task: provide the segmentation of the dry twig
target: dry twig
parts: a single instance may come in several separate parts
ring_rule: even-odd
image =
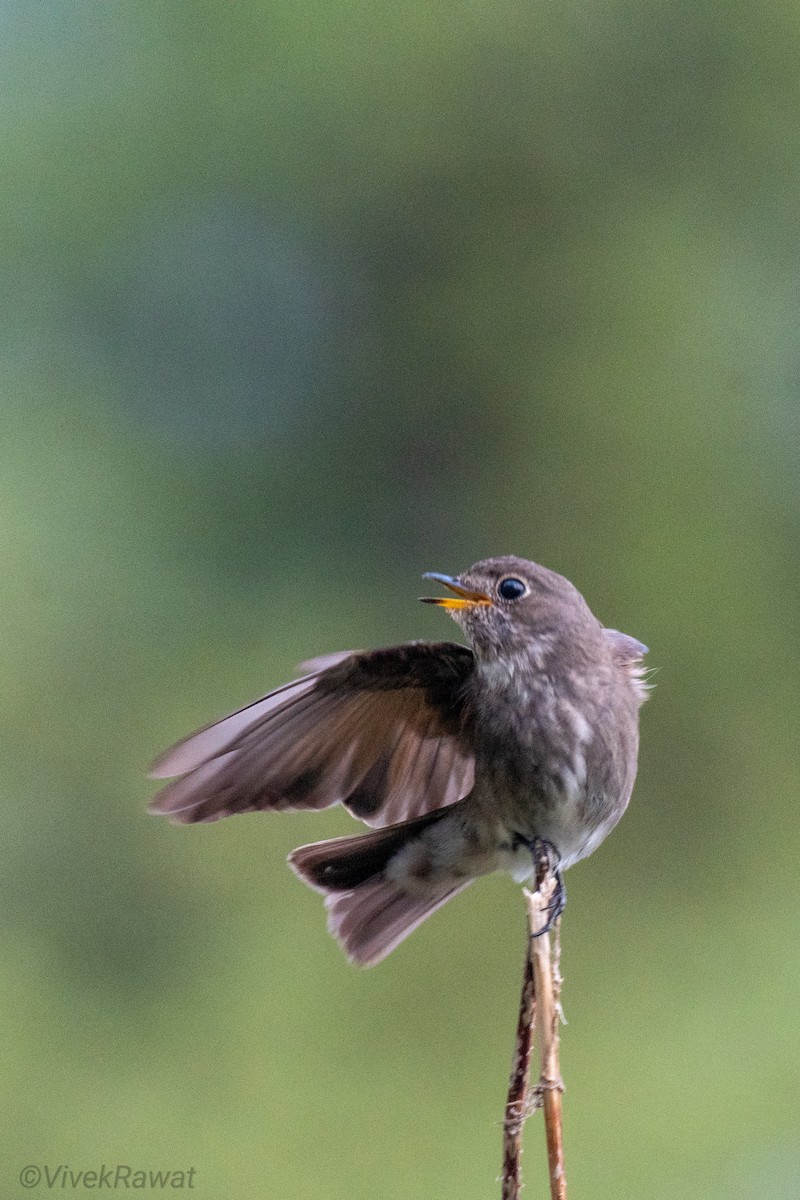
[[[523,1124],[529,1114],[528,1099],[528,1085],[536,1006],[532,954],[526,951],[525,966],[517,1028],[514,1054],[503,1128],[503,1155],[502,1200],[517,1200],[521,1185],[520,1162]]]
[[[537,855],[536,890],[524,892],[527,902],[529,934],[513,1062],[504,1121],[504,1144],[502,1186],[502,1200],[518,1200],[521,1186],[520,1161],[523,1125],[528,1115],[541,1106],[544,1112],[551,1200],[566,1200],[566,1181],[564,1169],[561,1109],[562,1084],[558,1060],[561,976],[559,970],[560,947],[559,920],[554,924],[554,946],[552,951],[549,933],[538,933],[548,924],[551,903],[558,883],[547,846],[543,844]],[[534,1028],[538,1031],[541,1067],[538,1083],[529,1094],[528,1088]]]

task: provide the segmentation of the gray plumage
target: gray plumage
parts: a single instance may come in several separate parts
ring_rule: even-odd
[[[538,838],[553,844],[563,869],[589,854],[614,827],[628,804],[636,773],[639,708],[647,693],[641,664],[646,647],[629,636],[602,627],[574,586],[557,573],[517,557],[502,557],[478,563],[456,579],[436,575],[456,596],[427,601],[447,608],[463,628],[472,649],[452,643],[411,643],[391,649],[327,656],[307,664],[304,676],[177,744],[154,764],[155,777],[181,776],[158,793],[150,808],[185,824],[254,810],[319,809],[340,802],[375,831],[298,848],[289,858],[295,873],[326,896],[330,928],[352,959],[367,966],[382,959],[425,918],[479,875],[501,868],[523,882],[532,876],[531,844]]]

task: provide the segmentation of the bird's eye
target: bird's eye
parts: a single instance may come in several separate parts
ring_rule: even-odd
[[[509,601],[517,600],[523,596],[527,590],[526,586],[520,579],[513,577],[509,577],[502,580],[498,586],[498,593],[502,599]]]

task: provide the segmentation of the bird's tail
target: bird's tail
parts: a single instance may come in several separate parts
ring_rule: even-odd
[[[471,880],[455,884],[449,879],[438,887],[432,882],[423,890],[406,891],[401,884],[387,875],[386,870],[393,856],[427,828],[452,812],[452,806],[413,820],[360,835],[329,840],[300,847],[289,856],[290,865],[298,876],[325,896],[329,929],[352,961],[364,966],[371,966],[381,961],[425,919],[465,887]]]

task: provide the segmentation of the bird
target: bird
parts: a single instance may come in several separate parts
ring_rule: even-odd
[[[259,811],[320,810],[339,803],[371,831],[300,846],[288,856],[293,872],[325,897],[329,929],[352,962],[368,967],[381,961],[421,923],[480,876],[500,869],[522,884],[533,878],[537,849],[546,846],[558,874],[553,916],[565,901],[561,872],[597,849],[628,806],[637,770],[640,707],[649,692],[643,660],[648,648],[635,638],[601,625],[576,587],[561,574],[529,560],[509,555],[481,560],[457,576],[426,573],[451,594],[420,599],[444,609],[458,623],[468,643],[415,641],[388,648],[330,654],[303,663],[301,676],[180,741],[154,761],[151,776],[171,780],[154,798],[149,809],[182,825]]]

